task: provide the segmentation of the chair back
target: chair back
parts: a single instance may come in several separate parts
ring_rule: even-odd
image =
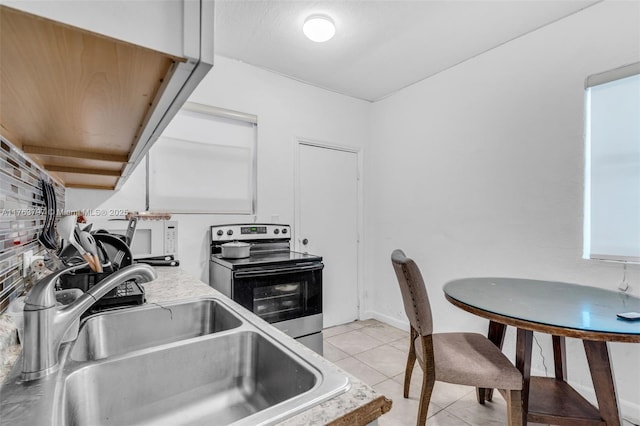
[[[406,256],[402,250],[396,249],[391,256],[392,263],[397,277],[403,300],[405,311],[411,325],[420,336],[432,335],[433,330],[432,315],[427,290],[421,273],[418,267],[414,261]]]

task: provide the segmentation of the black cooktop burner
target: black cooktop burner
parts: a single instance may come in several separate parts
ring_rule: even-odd
[[[223,258],[220,253],[211,255],[211,261],[217,263],[230,269],[235,269],[265,266],[279,264],[285,265],[290,264],[295,264],[305,262],[321,262],[323,257],[315,255],[286,250],[285,251],[252,252],[249,258],[235,259]]]

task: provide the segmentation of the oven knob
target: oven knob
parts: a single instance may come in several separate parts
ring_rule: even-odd
[[[217,233],[218,236],[222,236],[224,232],[222,231],[224,230],[218,230]]]
[[[277,234],[275,235],[279,234],[280,230],[279,232],[279,229],[275,229],[274,232],[274,234]]]
[[[287,229],[285,228],[283,228],[282,231],[283,234],[286,234],[287,233]]]
[[[233,236],[233,230],[228,230],[227,233],[227,235],[231,236],[232,234]]]

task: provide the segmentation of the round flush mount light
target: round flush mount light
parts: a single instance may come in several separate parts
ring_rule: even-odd
[[[315,42],[325,42],[332,38],[335,34],[335,25],[332,19],[325,15],[311,15],[304,21],[303,30],[304,34],[311,40]]]

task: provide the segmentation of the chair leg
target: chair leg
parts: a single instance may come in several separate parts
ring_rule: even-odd
[[[433,356],[433,344],[432,335],[425,336],[421,336],[422,350],[423,348],[422,359],[425,361],[420,364],[423,371],[423,377],[422,386],[419,404],[419,409],[418,413],[417,426],[425,426],[427,417],[429,404],[436,379],[436,375]]]
[[[486,399],[487,393],[487,389],[485,388],[476,387],[476,392],[477,402],[482,405],[484,405]]]
[[[408,398],[412,373],[416,360],[415,346],[414,343],[417,336],[417,332],[411,326],[410,335],[410,344],[406,367],[405,369],[404,388],[404,392],[403,394],[404,398]]]
[[[508,426],[523,426],[524,423],[522,405],[522,392],[518,390],[508,390],[506,391],[508,422]]]
[[[435,378],[429,374],[423,371],[423,380],[419,404],[418,417],[417,422],[417,426],[424,426],[426,422],[430,400],[435,382]]]

